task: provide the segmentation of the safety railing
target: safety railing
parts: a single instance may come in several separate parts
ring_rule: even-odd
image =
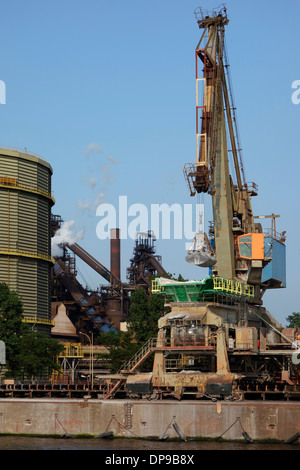
[[[20,250],[22,251],[10,250],[0,250],[0,255],[17,256],[27,257],[32,258],[39,259],[50,262],[55,265],[55,259],[49,255],[44,254],[40,253],[26,251]]]
[[[163,289],[163,287],[159,284],[157,280],[152,280],[152,287],[151,289],[152,293],[160,293]]]
[[[213,277],[211,278],[207,278],[205,287],[202,283],[193,283],[167,284],[164,286],[160,285],[159,280],[152,280],[152,293],[165,293],[172,298],[176,298],[176,301],[186,301],[185,299],[192,301],[199,300],[204,300],[205,295],[222,294],[222,295],[239,297],[243,296],[254,298],[254,286],[242,283],[242,282],[231,280],[219,277]]]
[[[64,350],[60,355],[59,353],[59,357],[80,357],[80,358],[84,357],[84,353],[83,352],[81,343],[65,343],[64,346]]]
[[[124,363],[118,373],[120,373],[123,371],[133,372],[136,368],[139,365],[149,356],[152,351],[152,347],[156,347],[157,343],[157,338],[151,338],[144,344],[130,360]]]
[[[0,187],[4,187],[8,189],[12,189],[24,191],[29,192],[40,195],[49,199],[55,204],[55,200],[53,195],[45,190],[41,189],[41,188],[29,185],[20,184],[16,179],[12,178],[4,177],[0,177]]]
[[[219,291],[220,291],[234,295],[242,296],[243,295],[249,297],[254,297],[254,286],[235,281],[217,277],[213,279],[213,286],[214,290]]]
[[[54,321],[40,317],[39,317],[36,315],[31,316],[27,315],[22,319],[23,322],[37,324],[42,324],[54,326],[55,325]]]
[[[2,149],[3,150],[7,150],[16,152],[21,153],[27,155],[36,157],[44,161],[46,161],[44,158],[39,155],[35,153],[30,151],[30,153],[25,147],[24,149],[20,149],[15,147],[7,146],[1,146],[0,149],[0,153]]]

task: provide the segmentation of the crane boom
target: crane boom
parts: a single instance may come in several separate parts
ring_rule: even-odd
[[[212,197],[214,233],[213,245],[217,262],[212,269],[213,274],[230,280],[240,280],[254,285],[257,299],[261,299],[262,275],[263,269],[271,260],[265,255],[264,240],[261,225],[255,222],[252,210],[251,197],[257,195],[257,187],[254,183],[250,184],[245,183],[245,174],[238,141],[237,128],[225,47],[225,26],[229,23],[226,8],[223,4],[219,9],[210,13],[200,8],[195,11],[199,29],[203,30],[195,51],[196,65],[196,163],[185,165],[184,172],[187,181],[191,196],[200,193],[209,193]],[[232,175],[229,170],[229,152],[232,153],[234,171]],[[247,246],[250,251],[246,256]],[[201,94],[199,90],[202,86],[203,90]]]

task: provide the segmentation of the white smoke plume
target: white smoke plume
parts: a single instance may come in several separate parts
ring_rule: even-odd
[[[90,143],[85,150],[85,154],[88,158],[88,164],[91,166],[85,178],[87,185],[93,192],[92,199],[78,200],[78,209],[82,211],[87,211],[94,215],[99,204],[106,202],[106,193],[109,186],[115,182],[115,176],[112,172],[112,166],[118,164],[118,161],[110,155],[103,157],[97,154],[102,153],[102,149],[100,145],[96,143]]]
[[[85,153],[87,156],[92,152],[96,151],[97,152],[101,152],[102,150],[101,146],[99,144],[95,143],[90,143],[92,144],[89,144],[85,151]]]
[[[89,184],[91,188],[94,188],[97,184],[98,180],[94,177],[92,175],[89,179]]]
[[[82,239],[83,235],[83,229],[74,234],[72,228],[76,222],[73,220],[69,221],[63,222],[61,226],[54,235],[51,240],[51,248],[52,256],[54,257],[58,256],[62,256],[63,252],[62,245],[68,244],[72,244]]]

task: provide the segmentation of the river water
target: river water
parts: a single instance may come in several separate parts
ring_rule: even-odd
[[[101,451],[105,454],[109,455],[117,451],[119,456],[124,452],[131,452],[134,456],[134,452],[157,453],[161,454],[174,453],[186,453],[206,451],[277,451],[300,450],[300,444],[296,443],[288,445],[281,443],[255,443],[239,442],[191,441],[160,441],[140,439],[110,438],[77,438],[59,437],[55,438],[45,437],[13,436],[0,436],[0,450],[12,450],[27,451],[46,450],[44,451],[61,450],[73,451],[80,450],[88,450]]]

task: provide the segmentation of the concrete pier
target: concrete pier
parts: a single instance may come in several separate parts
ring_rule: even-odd
[[[171,439],[175,438],[180,439],[184,437],[191,439],[216,439],[221,436],[226,440],[244,440],[243,431],[253,440],[284,441],[300,431],[300,404],[296,402],[241,402],[231,403],[222,401],[214,402],[184,401],[172,401],[168,400],[152,401],[79,399],[53,399],[41,398],[37,399],[25,398],[20,399],[10,398],[1,398],[0,403],[0,433],[50,436],[67,434],[74,435],[87,435],[96,436],[110,430],[115,436],[151,438],[157,439],[164,435]]]

